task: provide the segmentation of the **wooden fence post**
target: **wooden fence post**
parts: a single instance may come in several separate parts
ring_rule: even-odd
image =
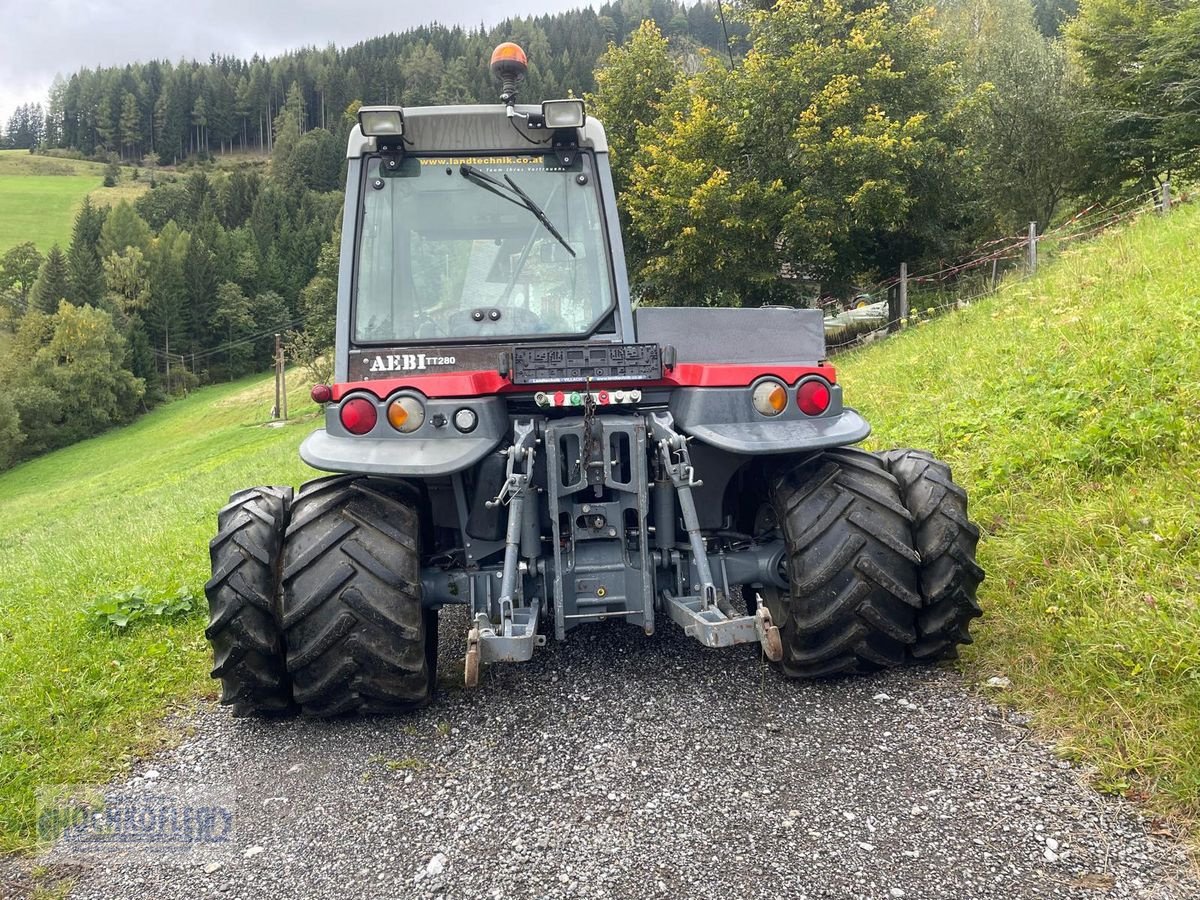
[[[1160,211],[1164,216],[1170,211],[1172,199],[1171,195],[1170,180],[1163,181],[1161,192],[1161,206]]]
[[[1037,267],[1037,242],[1038,238],[1037,231],[1037,224],[1034,220],[1029,223],[1028,250],[1028,270],[1030,275],[1036,273]]]
[[[900,266],[899,297],[899,316],[901,327],[906,326],[909,316],[908,279],[908,271],[907,262],[902,262]]]

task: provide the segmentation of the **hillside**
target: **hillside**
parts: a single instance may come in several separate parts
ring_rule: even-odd
[[[83,610],[101,597],[141,586],[157,594],[172,594],[183,585],[199,598],[208,573],[207,546],[217,511],[236,487],[261,483],[297,483],[316,474],[299,461],[295,448],[312,425],[315,409],[295,376],[288,406],[296,413],[289,427],[263,428],[273,401],[273,382],[262,377],[210,388],[156,410],[130,426],[34,460],[0,476],[0,656],[0,814],[0,851],[28,841],[36,784],[79,781],[104,778],[162,735],[157,719],[178,701],[213,690],[200,616],[176,624],[140,626],[115,637],[85,621]]]
[[[1187,206],[1165,221],[1152,217],[1066,253],[1033,281],[1011,286],[999,296],[838,362],[847,394],[875,426],[872,447],[927,446],[952,462],[956,477],[971,488],[972,514],[986,530],[980,557],[990,576],[981,593],[988,617],[977,627],[978,641],[965,655],[968,669],[980,678],[1005,675],[1013,686],[1001,699],[1035,711],[1035,721],[1058,732],[1067,751],[1098,766],[1102,785],[1152,796],[1155,808],[1200,816],[1200,492],[1200,262],[1194,245],[1200,210]]]
[[[1195,453],[1200,404],[1200,263],[1189,249],[1200,211],[1186,207],[1165,221],[1151,218],[1066,254],[1032,282],[1018,284],[967,310],[918,327],[839,362],[847,395],[875,424],[874,446],[926,445],[948,458],[972,493],[974,515],[988,532],[980,553],[990,575],[981,595],[988,613],[963,661],[970,677],[1008,676],[1013,686],[1005,696],[1059,735],[1068,751],[1099,766],[1106,787],[1134,786],[1157,809],[1195,816],[1200,812],[1200,610],[1200,464]],[[176,624],[138,624],[124,635],[88,624],[83,611],[104,596],[142,586],[160,595],[185,587],[199,596],[208,568],[206,549],[216,511],[234,488],[260,483],[297,483],[313,474],[295,456],[298,443],[315,421],[296,377],[290,407],[306,417],[280,429],[261,428],[271,401],[268,379],[204,389],[145,416],[134,425],[24,464],[0,477],[0,708],[0,849],[26,845],[30,839],[36,784],[104,779],[163,737],[162,714],[197,695],[214,696],[199,613]]]
[[[131,181],[132,168],[122,168],[122,181],[114,188],[103,188],[104,165],[93,162],[31,155],[21,150],[0,151],[0,255],[16,244],[26,241],[33,241],[40,252],[45,253],[55,242],[65,249],[69,245],[76,211],[87,195],[98,205],[113,205],[121,199],[132,200],[147,188],[146,184]]]

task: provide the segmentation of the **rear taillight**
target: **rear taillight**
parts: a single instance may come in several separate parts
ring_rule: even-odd
[[[786,388],[781,382],[771,379],[767,379],[754,386],[751,397],[753,406],[759,414],[769,417],[778,416],[786,407],[788,398]]]
[[[361,435],[368,433],[376,426],[378,414],[375,404],[361,396],[347,400],[340,409],[340,419],[344,428],[352,434]]]
[[[389,423],[398,431],[402,433],[411,433],[419,429],[424,422],[425,414],[424,406],[417,398],[405,396],[394,400],[388,405],[387,416]]]
[[[812,416],[822,415],[829,407],[831,398],[830,389],[825,382],[817,380],[810,380],[801,384],[797,391],[797,406],[805,415]]]
[[[326,404],[332,400],[332,389],[329,385],[323,384],[316,384],[311,389],[310,395],[312,400],[318,404]]]

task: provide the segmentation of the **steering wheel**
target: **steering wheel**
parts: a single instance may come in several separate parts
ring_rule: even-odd
[[[423,340],[449,336],[445,328],[428,315],[421,315],[414,332],[415,338]]]

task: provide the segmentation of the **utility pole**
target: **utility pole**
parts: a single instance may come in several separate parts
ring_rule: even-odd
[[[277,419],[281,417],[281,368],[280,364],[281,354],[281,335],[277,333],[275,336],[275,351],[274,355],[275,369],[275,404],[272,413],[272,418]]]
[[[909,316],[908,281],[908,269],[907,262],[902,262],[900,266],[899,297],[899,318],[902,326],[907,324]]]
[[[1036,273],[1037,267],[1037,223],[1032,220],[1029,224],[1028,251],[1028,270],[1030,275]]]
[[[281,416],[285,422],[288,418],[288,404],[286,380],[286,362],[285,351],[281,342],[278,349],[279,384],[280,388]]]

